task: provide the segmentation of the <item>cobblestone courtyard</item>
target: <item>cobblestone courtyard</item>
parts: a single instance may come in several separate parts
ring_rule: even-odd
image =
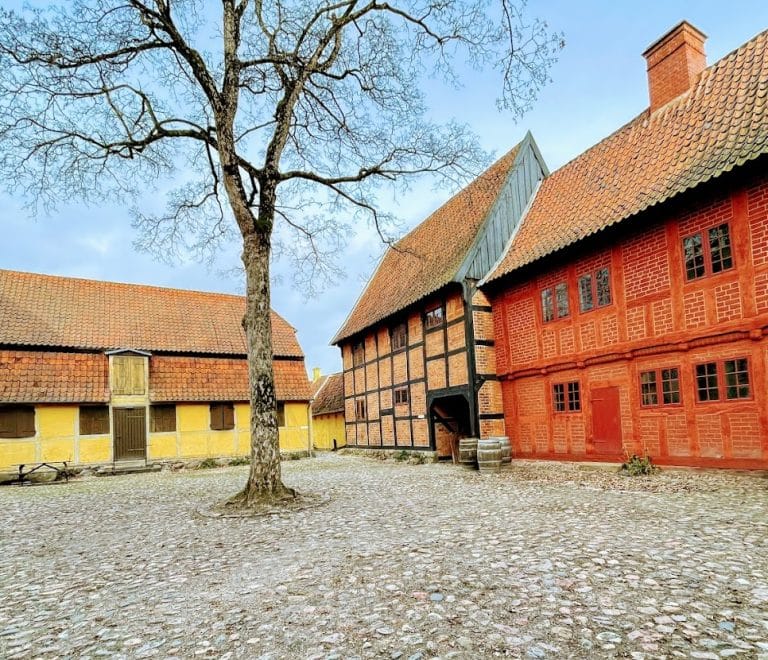
[[[246,467],[84,479],[64,485],[1,489],[2,531],[0,565],[0,657],[194,657],[335,658],[624,657],[768,658],[768,479],[735,473],[665,472],[649,480],[621,478],[610,472],[571,465],[520,463],[500,476],[483,476],[449,465],[405,465],[337,455],[283,464],[287,483],[302,490],[331,496],[324,506],[285,516],[250,519],[214,519],[195,512],[236,491],[244,482]]]

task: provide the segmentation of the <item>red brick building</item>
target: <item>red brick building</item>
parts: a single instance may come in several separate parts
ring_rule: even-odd
[[[647,453],[660,464],[755,468],[768,468],[768,32],[763,32],[707,69],[703,34],[684,21],[647,49],[650,107],[623,127],[552,174],[544,178],[507,249],[481,287],[493,305],[496,371],[501,383],[506,427],[515,456],[586,460],[615,460],[632,453]]]
[[[436,450],[441,457],[451,456],[451,443],[465,435],[497,435],[503,432],[501,389],[496,373],[491,307],[475,284],[490,271],[519,222],[532,195],[546,173],[539,151],[529,135],[481,176],[439,208],[386,253],[359,300],[333,341],[342,351],[347,446]]]

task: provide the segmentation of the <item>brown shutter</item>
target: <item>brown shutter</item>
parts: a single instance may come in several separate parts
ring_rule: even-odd
[[[222,429],[233,429],[235,425],[234,422],[234,408],[233,404],[223,404],[223,424]]]
[[[213,430],[221,430],[223,422],[222,413],[222,406],[219,404],[211,404],[210,407],[210,428]]]

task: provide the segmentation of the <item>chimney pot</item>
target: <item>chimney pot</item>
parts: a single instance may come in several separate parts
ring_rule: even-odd
[[[704,47],[706,35],[686,21],[682,21],[647,48],[643,55],[647,62],[647,68],[650,103],[650,111],[653,112],[690,89],[706,66],[706,57]]]

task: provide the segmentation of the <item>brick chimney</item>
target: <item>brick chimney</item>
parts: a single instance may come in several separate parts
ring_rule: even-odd
[[[650,101],[650,111],[652,112],[690,89],[706,66],[706,58],[704,47],[706,35],[686,21],[682,21],[647,48],[643,55],[646,58]]]

